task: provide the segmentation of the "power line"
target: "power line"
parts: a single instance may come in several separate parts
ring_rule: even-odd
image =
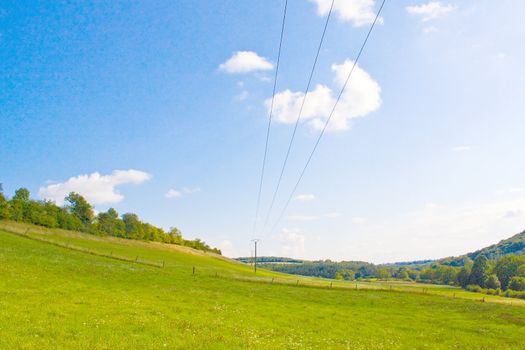
[[[311,84],[312,79],[314,73],[325,36],[328,25],[332,12],[335,0],[332,1],[326,20],[314,60],[309,77],[302,101],[293,131],[282,167],[278,180],[277,185],[273,194],[270,206],[267,213],[263,226],[263,232],[266,227],[278,193],[283,176],[293,144],[296,133],[305,103]]]
[[[342,87],[327,119],[318,137],[310,154],[304,167],[301,172],[299,177],[286,203],[277,220],[270,230],[271,233],[281,221],[302,179],[318,146],[334,113],[335,110],[347,86],[351,76],[355,68],[364,49],[374,27],[378,19],[386,1],[387,0],[383,0],[379,9],[373,21],[362,45],[354,61],[351,69]]]
[[[274,80],[272,97],[267,128],[265,146],[263,159],[257,199],[256,210],[256,214],[254,220],[253,229],[253,233],[255,233],[257,222],[259,216],[260,204],[263,182],[267,156],[269,139],[272,119],[273,114],[274,100],[277,82],[281,52],[286,19],[287,7],[288,0],[285,0],[281,29],[277,59]]]

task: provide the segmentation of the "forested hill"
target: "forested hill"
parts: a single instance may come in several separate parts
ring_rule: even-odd
[[[346,278],[351,275],[351,279],[356,278],[386,278],[398,275],[400,270],[403,270],[402,276],[405,278],[405,271],[408,278],[417,279],[420,272],[428,268],[435,268],[439,266],[459,268],[470,264],[480,255],[484,255],[488,260],[496,260],[503,256],[512,255],[518,255],[525,256],[525,231],[524,231],[498,243],[476,251],[459,256],[443,258],[438,260],[423,260],[408,262],[399,262],[379,265],[375,265],[370,263],[357,261],[348,261],[336,262],[328,260],[311,261],[287,258],[283,257],[258,257],[257,262],[262,267],[281,272],[295,274],[310,276],[316,276],[330,278]],[[236,259],[245,263],[253,263],[253,258],[247,257]],[[430,280],[433,278],[426,278]]]
[[[173,226],[168,232],[147,222],[142,222],[137,214],[131,213],[126,213],[120,216],[115,209],[111,208],[105,212],[95,213],[94,207],[80,194],[72,192],[65,198],[66,205],[60,207],[52,201],[31,199],[29,189],[23,188],[16,190],[12,198],[8,199],[3,193],[0,182],[0,221],[7,220],[32,224],[50,228],[56,228],[73,231],[79,231],[101,236],[112,236],[130,239],[159,242],[187,246],[195,249],[222,254],[219,249],[211,247],[200,239],[188,240],[183,238],[179,230]]]
[[[507,239],[502,240],[498,243],[458,257],[452,257],[441,259],[438,262],[445,265],[458,266],[462,266],[467,258],[474,260],[479,255],[485,255],[490,260],[495,260],[503,256],[512,254],[513,255],[525,255],[525,230]]]

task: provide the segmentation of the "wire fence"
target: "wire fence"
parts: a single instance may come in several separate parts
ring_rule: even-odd
[[[199,276],[206,277],[212,277],[245,282],[268,284],[276,284],[300,287],[321,288],[325,289],[369,291],[390,292],[409,293],[425,295],[432,295],[456,299],[462,299],[474,301],[495,303],[516,306],[525,306],[525,301],[517,299],[516,300],[507,298],[483,296],[479,298],[470,294],[466,296],[464,291],[452,292],[447,291],[443,292],[431,287],[402,286],[379,284],[373,284],[361,281],[357,282],[347,281],[347,282],[323,280],[317,280],[302,278],[267,276],[257,276],[241,275],[233,273],[219,272],[217,269],[185,264],[178,264],[164,260],[158,261],[149,261],[136,254],[134,257],[119,255],[113,251],[107,252],[75,245],[69,242],[61,242],[43,237],[38,233],[33,233],[27,228],[24,232],[11,230],[6,232],[28,239],[61,248],[86,254],[129,263],[152,267],[157,269],[174,268],[174,267],[191,271],[191,275],[194,279]]]

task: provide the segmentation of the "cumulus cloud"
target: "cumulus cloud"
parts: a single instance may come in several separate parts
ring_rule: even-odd
[[[337,15],[340,20],[350,22],[355,26],[360,26],[370,24],[374,21],[376,15],[374,11],[375,0],[336,0],[333,6],[333,12]],[[324,16],[328,14],[333,0],[309,0],[317,5],[317,14],[320,16]],[[381,17],[378,21],[382,22]]]
[[[451,12],[456,9],[456,6],[449,4],[445,5],[438,1],[431,1],[425,4],[408,6],[407,5],[406,11],[410,14],[420,17],[421,21],[425,22],[434,19],[441,17]]]
[[[219,69],[224,72],[232,74],[241,73],[247,73],[257,71],[265,71],[273,69],[273,64],[265,58],[260,56],[256,53],[252,51],[238,51],[233,54],[227,61],[219,65]]]
[[[351,77],[332,117],[327,129],[332,131],[348,129],[351,120],[359,117],[363,117],[379,108],[381,104],[381,89],[378,83],[364,70],[358,64],[354,70]],[[335,103],[339,89],[343,86],[353,65],[353,60],[347,60],[341,64],[334,64],[330,67],[334,73],[334,84],[337,88],[335,92],[329,87],[318,84],[314,90],[308,93],[301,117],[302,122],[306,122],[313,129],[322,129]],[[296,121],[305,93],[287,90],[275,94],[273,115],[277,122],[289,124]],[[267,109],[270,110],[271,99],[266,99],[265,104]]]
[[[305,250],[305,236],[301,234],[299,230],[295,229],[291,229],[283,228],[278,238],[281,243],[282,254],[286,256],[297,257],[303,255]]]
[[[178,198],[198,192],[200,192],[200,187],[190,188],[185,187],[180,190],[174,189],[170,189],[165,193],[165,197],[169,199]]]
[[[97,172],[87,175],[87,174],[69,178],[68,180],[62,183],[58,183],[50,184],[39,189],[39,196],[44,199],[51,200],[61,206],[64,202],[64,198],[71,192],[77,192],[86,198],[86,200],[92,204],[115,203],[119,202],[125,197],[117,191],[116,187],[120,185],[129,184],[139,184],[150,179],[151,175],[145,172],[131,169],[132,170],[115,170],[109,175],[102,175]]]
[[[316,197],[316,196],[312,194],[299,194],[301,195],[297,195],[294,199],[297,201],[311,201],[317,198]]]

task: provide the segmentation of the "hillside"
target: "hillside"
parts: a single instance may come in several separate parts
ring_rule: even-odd
[[[255,275],[250,267],[212,253],[154,242],[142,242],[10,223],[0,222],[0,349],[159,349],[309,348],[394,349],[418,348],[420,343],[435,349],[462,348],[520,349],[525,332],[525,317],[519,300],[514,300],[511,307],[508,299],[488,296],[485,303],[479,302],[481,296],[451,287],[399,284],[347,283],[285,275],[262,270]]]
[[[438,260],[441,263],[456,266],[462,266],[466,258],[474,260],[479,255],[484,254],[489,260],[494,260],[500,257],[511,254],[520,255],[525,255],[525,230],[507,239],[502,240],[498,243],[458,257],[450,257]]]

